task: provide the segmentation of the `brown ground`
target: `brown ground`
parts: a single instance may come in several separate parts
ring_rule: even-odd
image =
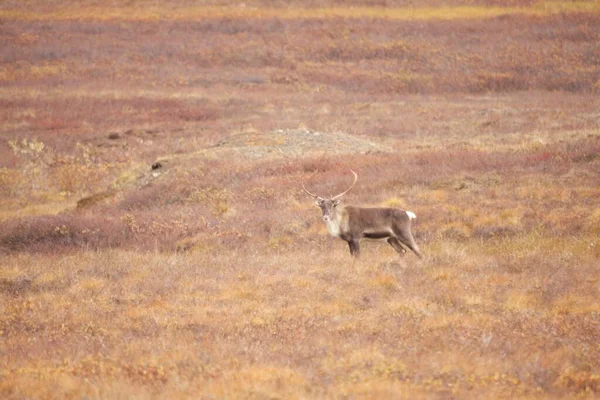
[[[262,1],[144,2],[110,5],[96,1],[45,2],[36,0],[2,2],[0,15],[0,398],[545,398],[596,397],[600,391],[600,13],[599,1],[324,1],[272,2]],[[346,203],[395,206],[418,214],[412,231],[426,256],[420,261],[410,253],[401,259],[384,243],[365,243],[361,260],[351,260],[345,242],[329,237],[313,202],[300,190],[300,180],[323,196],[341,191],[351,182],[350,168],[359,174],[358,184],[345,198]]]

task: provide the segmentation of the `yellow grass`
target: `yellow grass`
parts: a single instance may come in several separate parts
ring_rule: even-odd
[[[54,215],[69,210],[73,210],[76,205],[76,201],[64,199],[63,201],[53,202],[45,202],[42,204],[34,204],[15,209],[14,206],[9,208],[3,208],[0,212],[0,220],[18,217],[25,217],[45,215]]]
[[[528,264],[524,279],[510,271],[480,264],[471,273],[465,267],[470,263],[449,266],[443,260],[449,256],[470,260],[484,247],[469,244],[465,249],[427,247],[427,260],[383,271],[389,257],[369,251],[366,261],[350,264],[340,250],[328,256],[314,255],[304,261],[293,254],[278,256],[268,253],[243,260],[235,256],[146,254],[116,250],[60,256],[51,261],[35,254],[2,258],[7,268],[0,275],[0,287],[22,293],[18,299],[2,294],[5,307],[0,323],[0,334],[5,335],[12,362],[3,371],[3,393],[37,397],[52,394],[63,396],[95,395],[99,397],[159,395],[237,397],[248,392],[293,398],[347,395],[370,397],[379,393],[397,394],[483,393],[493,388],[494,397],[517,393],[537,397],[536,382],[504,359],[502,345],[534,353],[557,375],[570,367],[563,359],[581,350],[583,343],[574,342],[562,347],[561,356],[538,348],[555,334],[518,324],[523,316],[563,329],[554,316],[592,317],[599,311],[594,297],[578,293],[594,286],[573,270],[570,279],[578,282],[547,305],[548,288],[561,279],[550,266]],[[18,326],[35,332],[36,340],[25,353],[17,352],[29,335]],[[55,355],[46,360],[27,358],[27,354],[45,350]],[[513,250],[511,241],[499,242],[493,254]],[[579,242],[569,242],[555,251],[576,251]],[[551,244],[541,236],[534,243],[541,250]],[[357,333],[377,340],[355,341]],[[493,284],[483,284],[479,279],[487,274]],[[80,345],[89,348],[84,355],[79,352]],[[443,341],[449,346],[440,354]],[[586,372],[578,367],[570,373]]]
[[[344,18],[348,19],[363,18],[373,18],[393,20],[425,20],[436,19],[443,20],[489,18],[504,15],[528,15],[545,16],[560,13],[573,13],[596,12],[600,11],[600,1],[541,1],[528,7],[466,6],[413,7],[399,8],[367,7],[362,6],[352,7],[302,8],[293,7],[279,8],[271,8],[247,6],[232,7],[228,6],[202,6],[165,8],[156,6],[138,7],[99,8],[86,6],[76,7],[68,7],[62,10],[37,12],[33,10],[24,11],[8,10],[0,10],[0,17],[18,20],[44,20],[48,19],[59,20],[89,19],[100,20],[118,19],[136,21],[183,19],[190,20],[212,18],[249,18],[312,19]]]

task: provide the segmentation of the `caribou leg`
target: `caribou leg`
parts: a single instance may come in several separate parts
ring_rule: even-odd
[[[406,246],[411,250],[420,258],[422,258],[422,254],[413,237],[409,230],[408,232],[402,232],[398,235],[398,239],[400,242]]]
[[[399,240],[395,237],[391,237],[387,239],[387,241],[402,257],[406,253],[406,249],[402,246]]]
[[[357,258],[360,256],[360,244],[358,240],[349,240],[348,243],[351,255]]]

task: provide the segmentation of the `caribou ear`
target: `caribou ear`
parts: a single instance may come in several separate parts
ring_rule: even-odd
[[[333,206],[335,207],[339,205],[340,201],[341,200],[337,199],[333,201]]]
[[[324,200],[323,198],[319,197],[317,197],[315,201],[315,203],[317,206],[321,206]]]

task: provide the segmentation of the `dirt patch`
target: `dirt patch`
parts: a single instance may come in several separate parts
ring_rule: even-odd
[[[191,165],[203,160],[225,160],[232,163],[239,162],[271,160],[281,158],[298,158],[314,156],[330,156],[342,154],[366,154],[374,152],[387,152],[392,150],[388,147],[363,139],[340,132],[330,133],[299,129],[286,130],[281,129],[270,132],[249,132],[234,134],[210,147],[206,147],[197,151],[181,154],[171,154],[163,156],[152,164],[144,165],[136,165],[133,169],[123,172],[121,176],[105,190],[80,199],[77,203],[77,210],[87,209],[93,206],[117,201],[132,189],[138,189],[149,185],[170,171],[174,172],[170,179],[176,179],[177,171],[181,171]],[[160,164],[160,169],[154,167]]]
[[[250,132],[235,134],[210,147],[196,152],[163,158],[167,160],[194,158],[200,156],[209,159],[227,159],[231,161],[241,161],[249,159],[260,160],[288,157],[304,157],[318,155],[324,155],[328,156],[342,154],[367,154],[373,152],[384,152],[391,151],[391,149],[376,143],[347,134],[339,132],[321,132],[304,129],[292,129],[288,130],[280,129],[270,132]]]

